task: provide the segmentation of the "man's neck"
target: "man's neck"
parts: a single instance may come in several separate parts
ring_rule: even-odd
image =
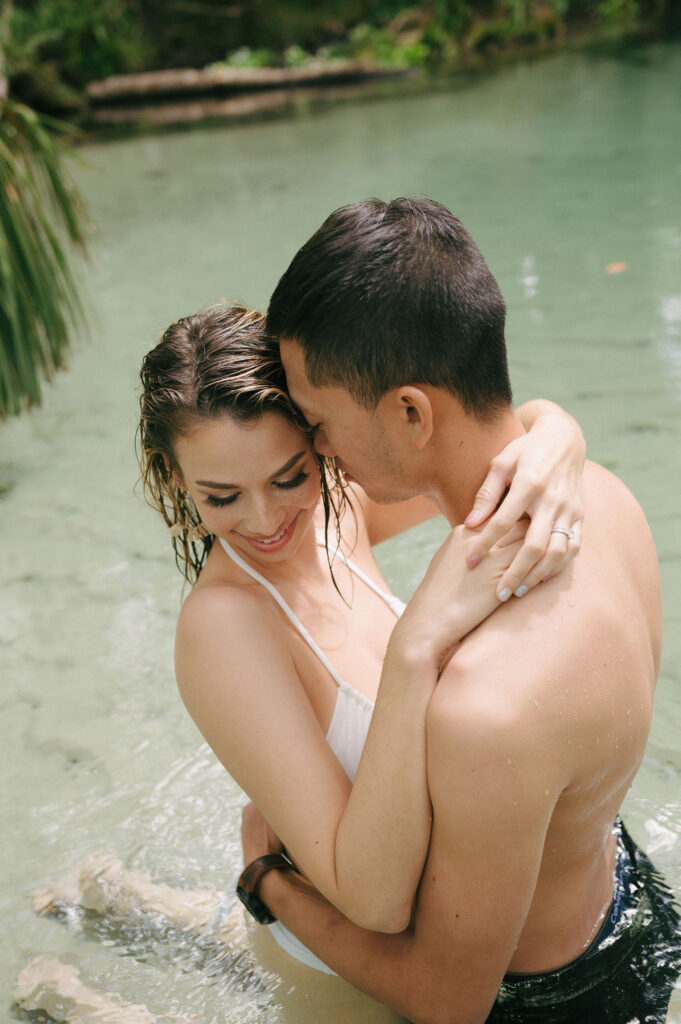
[[[525,431],[514,408],[510,408],[495,420],[486,422],[475,419],[462,413],[460,409],[453,410],[441,427],[432,465],[432,471],[427,493],[438,505],[451,526],[459,525],[471,510],[477,493],[487,474],[491,460],[512,440],[523,435]]]

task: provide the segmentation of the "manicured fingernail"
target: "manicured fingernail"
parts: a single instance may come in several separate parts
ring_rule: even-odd
[[[468,515],[464,521],[466,526],[474,526],[479,520],[481,516],[481,512],[479,510],[473,509]]]
[[[509,588],[504,588],[499,595],[499,597],[502,602],[506,601],[510,598],[511,592]]]
[[[480,563],[480,558],[476,555],[472,555],[467,558],[467,566],[472,569]]]
[[[551,579],[553,578],[553,573],[550,573],[543,578],[542,582],[547,582]]]
[[[520,586],[515,590],[515,597],[521,597],[528,591],[528,587],[524,584]]]

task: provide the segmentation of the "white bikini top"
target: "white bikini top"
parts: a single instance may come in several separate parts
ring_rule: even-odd
[[[223,538],[219,538],[220,543],[227,555],[253,579],[264,587],[283,611],[291,623],[308,645],[339,687],[331,722],[325,738],[350,779],[354,780],[367,734],[374,706],[374,702],[342,679],[327,657],[274,585],[244,560]],[[355,575],[383,600],[398,618],[406,607],[405,603],[395,596],[384,591],[357,566],[337,549],[334,553],[348,568]],[[317,536],[318,546],[324,546],[324,540]]]

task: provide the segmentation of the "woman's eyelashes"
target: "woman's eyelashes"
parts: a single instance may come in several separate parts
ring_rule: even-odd
[[[309,478],[309,474],[307,471],[301,470],[294,478],[284,481],[275,482],[275,486],[280,489],[291,489],[300,486]]]
[[[224,507],[233,504],[237,499],[239,492],[238,492],[222,498],[212,495],[208,495],[205,500],[207,504],[213,507]]]
[[[279,489],[293,489],[302,485],[308,479],[310,474],[302,469],[296,476],[289,480],[281,481],[275,481],[274,486]],[[240,493],[239,491],[224,497],[218,497],[214,495],[210,495],[206,496],[206,504],[212,507],[222,508],[232,504],[237,500]]]

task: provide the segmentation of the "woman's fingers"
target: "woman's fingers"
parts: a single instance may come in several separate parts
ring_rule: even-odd
[[[508,532],[494,546],[498,549],[502,549],[519,541],[524,541],[532,520],[528,518],[524,518],[514,524]]]
[[[487,476],[476,495],[473,508],[465,520],[465,525],[472,528],[480,525],[495,511],[507,488],[513,471],[514,463],[510,465],[505,458],[498,456],[492,460]]]
[[[538,545],[526,543],[500,581],[497,588],[497,593],[501,601],[507,600],[512,596],[521,597],[553,570],[551,566],[557,566],[565,555],[566,539],[552,539],[547,550]],[[546,563],[547,567],[543,575],[539,575],[537,569],[542,563]]]
[[[466,561],[469,568],[474,568],[488,553],[491,548],[500,541],[525,514],[526,504],[524,497],[514,497],[510,492],[493,517],[471,543],[469,547]]]
[[[523,582],[530,589],[539,583],[558,575],[570,562],[581,548],[582,526],[581,521],[573,524],[572,529],[574,537],[570,538],[560,533],[552,533],[550,542],[544,557],[536,564]]]
[[[539,562],[546,552],[547,533],[542,522],[538,520],[532,520],[526,534],[524,544],[507,570],[503,575],[497,587],[497,594],[500,600],[504,601],[509,599],[511,595],[517,592],[516,596],[523,596],[526,590],[520,589],[525,585],[524,581],[535,565]]]
[[[513,594],[517,597],[521,597],[539,583],[561,572],[578,551],[581,545],[581,523],[576,523],[572,528],[574,535],[573,539],[561,532],[552,532],[551,524],[533,522],[528,531],[525,543],[498,585],[497,592],[501,600],[506,600]]]

